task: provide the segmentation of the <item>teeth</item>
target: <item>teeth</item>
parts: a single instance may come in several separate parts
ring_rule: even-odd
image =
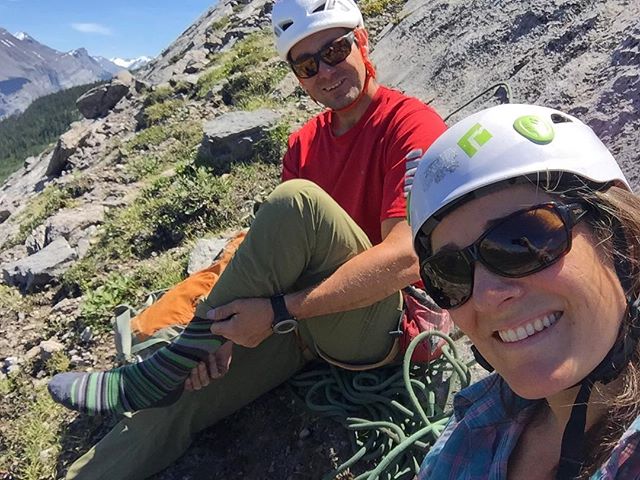
[[[544,329],[549,327],[555,323],[562,313],[557,312],[537,319],[525,325],[521,326],[516,329],[511,329],[498,331],[499,336],[503,342],[510,343],[516,342],[524,339],[536,334]]]
[[[327,91],[331,91],[337,88],[341,85],[342,81],[340,81],[338,82],[332,86],[328,87],[325,87],[326,92]]]

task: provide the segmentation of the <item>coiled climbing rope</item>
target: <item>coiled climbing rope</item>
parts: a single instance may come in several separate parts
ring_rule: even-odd
[[[392,365],[364,372],[351,372],[328,365],[296,375],[289,382],[295,393],[303,399],[311,410],[325,416],[329,416],[343,424],[353,433],[351,437],[354,455],[321,478],[327,480],[338,478],[357,464],[376,465],[373,469],[349,478],[356,480],[399,480],[412,479],[418,472],[420,464],[428,450],[445,428],[452,412],[452,397],[456,391],[470,384],[470,367],[460,360],[456,346],[450,337],[438,331],[422,332],[410,344],[405,354],[402,366]],[[432,340],[434,336],[444,340],[441,357],[427,364],[412,364],[411,359],[414,351],[420,342]]]

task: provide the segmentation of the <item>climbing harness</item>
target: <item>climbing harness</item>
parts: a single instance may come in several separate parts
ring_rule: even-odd
[[[391,365],[370,371],[358,372],[347,371],[330,365],[323,365],[295,376],[288,382],[294,393],[306,403],[307,407],[315,413],[333,418],[352,432],[353,456],[322,477],[326,480],[334,479],[355,466],[359,469],[375,463],[374,468],[351,478],[355,480],[402,480],[414,478],[426,453],[445,428],[452,413],[453,394],[469,385],[471,380],[469,366],[460,359],[456,346],[450,337],[438,331],[429,331],[420,333],[408,346],[402,365]],[[438,339],[434,336],[446,340],[441,357],[427,364],[412,364],[411,359],[414,351],[420,343]]]

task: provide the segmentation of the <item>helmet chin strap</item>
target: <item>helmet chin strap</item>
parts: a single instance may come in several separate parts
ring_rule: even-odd
[[[368,90],[370,80],[376,78],[376,70],[369,58],[367,53],[368,39],[367,32],[362,28],[358,28],[354,31],[354,35],[358,49],[361,55],[365,68],[365,79],[363,87],[358,96],[348,105],[339,109],[332,109],[332,112],[339,113],[345,113],[353,109],[360,101],[364,97]]]
[[[367,70],[365,81],[362,89],[356,98],[351,103],[344,107],[337,109],[331,109],[332,112],[341,114],[349,111],[356,107],[356,106],[365,95],[368,89],[369,84],[371,77]]]

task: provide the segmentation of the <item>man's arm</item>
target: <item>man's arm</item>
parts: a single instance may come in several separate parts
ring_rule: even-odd
[[[383,221],[381,226],[384,239],[381,243],[348,260],[329,277],[318,285],[285,296],[285,302],[290,313],[301,319],[364,307],[382,299],[419,279],[418,262],[411,245],[410,229],[405,219],[395,218]],[[258,345],[272,334],[273,311],[268,298],[248,298],[236,300],[208,311],[207,317],[217,321],[211,326],[211,331],[226,338],[239,345],[252,348]]]

